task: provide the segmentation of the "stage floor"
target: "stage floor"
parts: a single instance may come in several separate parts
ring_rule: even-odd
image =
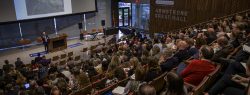
[[[43,52],[44,50],[44,49],[43,45],[35,45],[37,46],[32,46],[23,48],[9,49],[11,50],[0,51],[0,67],[1,69],[4,64],[4,60],[8,59],[10,63],[10,64],[14,64],[16,60],[17,57],[21,58],[21,60],[26,64],[30,64],[28,63],[32,62],[30,61],[35,59],[35,57],[30,57],[30,53],[31,54],[39,52]],[[72,48],[68,48],[62,51],[55,52],[51,53],[45,55],[47,59],[51,58],[56,55],[60,55],[65,53],[73,51],[74,55],[74,56],[79,55],[81,55],[82,59],[87,58],[88,58],[86,54],[87,53],[80,52],[83,48],[92,46],[98,44],[99,42],[104,43],[104,39],[103,38],[98,40],[92,41],[81,41],[78,39],[69,40],[68,39],[67,44],[70,45],[78,43],[80,43],[84,45],[74,47]],[[106,39],[107,43],[113,36],[112,34],[110,37],[109,35]]]

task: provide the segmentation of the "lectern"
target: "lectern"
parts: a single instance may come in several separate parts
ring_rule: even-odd
[[[67,36],[63,35],[63,36],[52,37],[54,38],[49,39],[48,51],[50,52],[54,52],[63,50],[67,48]]]

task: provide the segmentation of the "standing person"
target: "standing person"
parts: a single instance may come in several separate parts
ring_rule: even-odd
[[[49,40],[48,42],[49,38],[47,34],[45,33],[47,32],[43,32],[41,37],[44,45],[45,51],[48,52],[48,44]]]
[[[23,68],[21,67],[24,66],[23,61],[20,61],[22,60],[18,57],[15,63],[15,67],[18,69],[19,69]]]

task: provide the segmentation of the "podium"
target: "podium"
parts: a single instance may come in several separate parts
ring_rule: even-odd
[[[49,40],[48,47],[48,51],[51,52],[61,51],[62,50],[67,49],[67,36],[63,35],[61,36],[54,37],[50,39]]]

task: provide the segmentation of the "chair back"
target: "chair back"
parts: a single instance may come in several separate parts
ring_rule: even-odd
[[[66,54],[61,54],[60,59],[64,59],[68,56]]]
[[[59,65],[65,65],[66,64],[66,60],[63,60],[59,62]]]
[[[83,48],[82,52],[86,52],[88,49],[89,48]]]
[[[59,60],[59,56],[57,55],[52,57],[52,61],[58,61]]]
[[[73,55],[73,51],[68,53],[68,57],[72,57]]]
[[[75,57],[74,61],[79,61],[81,59],[80,55],[79,55]]]
[[[70,94],[71,95],[86,95],[91,94],[92,89],[92,85],[89,85],[77,91]]]
[[[104,74],[97,74],[99,75],[92,76],[90,79],[91,82],[94,82],[100,79],[102,79],[103,75]]]
[[[148,83],[155,88],[157,93],[161,92],[164,88],[166,80],[165,82],[164,77],[166,76],[167,72],[165,72],[165,73],[151,81],[151,82]]]
[[[210,77],[209,76],[205,76],[202,81],[198,86],[193,89],[193,94],[191,95],[203,95],[203,92],[206,90],[208,83]]]
[[[94,82],[92,82],[92,85],[93,89],[99,90],[105,88],[105,86],[107,78],[105,77],[101,79]]]

